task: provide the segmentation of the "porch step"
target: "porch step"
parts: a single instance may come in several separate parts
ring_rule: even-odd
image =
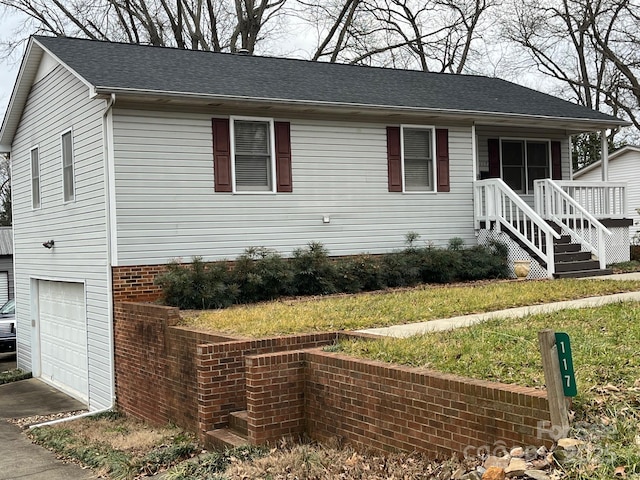
[[[571,253],[580,252],[581,248],[580,244],[564,243],[554,243],[554,254]]]
[[[570,272],[579,271],[594,270],[598,270],[600,266],[599,260],[578,260],[580,261],[558,262],[555,263],[555,269],[556,273]]]
[[[222,450],[234,448],[242,446],[249,445],[249,442],[246,436],[239,433],[228,428],[221,428],[206,432],[205,446],[213,448],[217,450]]]
[[[585,270],[565,272],[561,272],[554,274],[554,278],[581,278],[595,276],[599,276],[610,275],[614,272],[610,269],[594,269],[592,270]]]
[[[229,414],[229,429],[246,437],[248,434],[248,414],[246,410],[242,411],[233,412]]]
[[[563,252],[561,253],[556,251],[554,258],[557,263],[570,262],[590,260],[593,258],[590,252],[572,251],[574,252]],[[579,250],[579,245],[576,244],[576,246]]]

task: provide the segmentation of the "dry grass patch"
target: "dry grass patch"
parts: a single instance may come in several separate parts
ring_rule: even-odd
[[[354,330],[424,321],[522,306],[640,290],[640,282],[632,281],[563,279],[563,280],[483,282],[450,286],[437,286],[429,285],[416,288],[352,295],[344,295],[319,298],[293,299],[276,301],[254,305],[239,306],[223,310],[188,313],[182,320],[183,325],[231,334],[257,338],[267,336],[338,330]]]
[[[78,440],[88,443],[104,443],[115,450],[134,452],[147,452],[153,448],[164,444],[180,433],[179,429],[167,427],[152,427],[136,420],[121,416],[116,418],[99,418],[95,420],[86,418],[60,425],[64,428],[69,428]]]
[[[107,413],[43,427],[35,428],[28,433],[35,442],[55,452],[62,458],[79,463],[92,469],[97,475],[124,480],[135,479],[156,474],[193,455],[199,449],[192,436],[175,427],[156,428],[114,413]]]

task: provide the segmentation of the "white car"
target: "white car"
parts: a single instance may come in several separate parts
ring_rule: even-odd
[[[9,299],[0,309],[0,353],[9,352],[14,352],[16,349],[16,337],[15,314],[15,303],[14,299]]]

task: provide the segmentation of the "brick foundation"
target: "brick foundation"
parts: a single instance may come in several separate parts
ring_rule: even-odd
[[[131,302],[156,302],[161,296],[162,292],[160,286],[155,284],[155,278],[160,274],[166,272],[166,265],[143,265],[139,266],[122,266],[112,267],[113,299],[114,303],[126,301]]]

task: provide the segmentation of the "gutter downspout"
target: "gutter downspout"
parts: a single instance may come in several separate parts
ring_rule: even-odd
[[[99,410],[87,412],[76,415],[63,418],[60,418],[32,425],[29,426],[29,430],[36,428],[53,425],[87,417],[88,417],[111,411],[114,405]]]
[[[112,92],[103,114],[103,140],[104,162],[105,208],[106,234],[106,259],[107,279],[108,283],[107,287],[109,330],[108,346],[110,354],[111,386],[111,404],[109,408],[113,408],[116,400],[115,391],[115,367],[114,362],[115,358],[114,341],[114,318],[112,264],[112,217],[116,213],[111,211],[113,202],[111,188],[111,170],[110,161],[113,154],[111,147],[111,140],[112,130],[109,126],[111,120],[112,108],[116,101],[116,95]]]

